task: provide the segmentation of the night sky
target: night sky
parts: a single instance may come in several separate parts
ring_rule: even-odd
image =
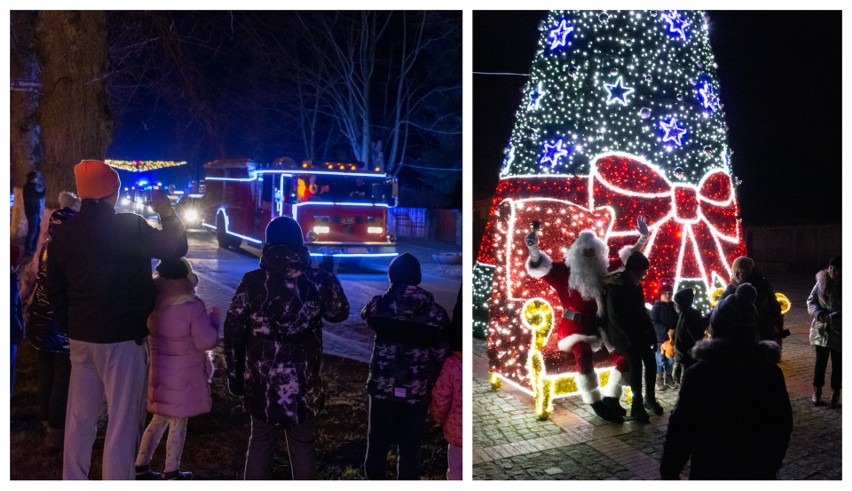
[[[841,223],[841,157],[842,31],[840,11],[709,11],[711,43],[718,68],[721,101],[725,106],[734,175],[742,179],[739,195],[744,226]],[[473,118],[473,200],[490,199],[496,189],[499,171],[514,122],[514,114],[520,104],[526,77],[473,74],[474,113]],[[542,11],[475,11],[473,17],[473,72],[528,73],[539,35],[538,24],[547,14]],[[475,239],[483,232],[474,229]],[[475,229],[485,224],[475,221]]]

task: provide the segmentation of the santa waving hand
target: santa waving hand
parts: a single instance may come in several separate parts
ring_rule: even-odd
[[[622,391],[622,381],[627,381],[626,374],[628,366],[625,356],[616,352],[609,346],[600,326],[603,309],[602,290],[602,279],[609,269],[609,247],[589,229],[580,232],[566,253],[563,262],[555,262],[544,252],[538,249],[538,233],[534,229],[524,238],[530,253],[525,267],[531,277],[542,279],[550,285],[558,296],[563,309],[563,314],[557,325],[558,346],[560,350],[573,353],[576,360],[578,375],[575,380],[583,401],[591,406],[596,415],[608,421],[622,423],[626,412],[619,404]],[[593,353],[605,346],[609,349],[611,361],[615,367],[604,390],[603,396],[599,388],[598,377],[593,368]],[[630,250],[641,250],[648,238],[648,228],[644,217],[639,216],[636,224],[641,237]]]

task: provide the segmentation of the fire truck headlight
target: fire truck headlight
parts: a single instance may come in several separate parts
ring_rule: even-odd
[[[306,240],[309,242],[313,242],[317,241],[318,237],[318,236],[315,232],[311,231],[306,234]]]
[[[121,199],[121,203],[123,206],[127,206],[131,204],[131,201],[127,198],[123,198]]]
[[[136,201],[135,206],[136,209],[141,211],[144,207],[144,204],[141,202],[137,202]]]
[[[186,210],[184,214],[184,220],[188,222],[193,223],[197,222],[199,218],[198,213],[196,210],[189,209],[191,210]]]
[[[313,232],[317,234],[326,234],[330,232],[330,228],[327,226],[314,226],[313,228]]]
[[[367,232],[370,234],[382,234],[384,231],[383,227],[374,227],[372,226],[367,228]]]

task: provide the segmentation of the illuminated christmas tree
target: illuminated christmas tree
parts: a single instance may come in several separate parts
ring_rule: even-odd
[[[541,315],[561,315],[559,303],[546,283],[529,277],[523,267],[528,253],[523,241],[532,221],[541,221],[541,248],[557,261],[579,231],[591,228],[608,243],[614,263],[620,248],[637,240],[636,216],[647,216],[651,236],[644,250],[652,264],[643,286],[648,304],[658,297],[661,281],[672,282],[676,290],[689,286],[695,290],[695,308],[709,310],[711,293],[729,282],[731,261],[745,251],[731,169],[723,107],[704,13],[696,11],[552,11],[540,25],[541,35],[500,173],[501,179],[492,202],[491,215],[478,255],[474,273],[475,329],[487,331],[491,371],[529,388],[532,382],[529,351],[536,341],[532,333]],[[532,312],[545,304],[552,306],[549,314]]]

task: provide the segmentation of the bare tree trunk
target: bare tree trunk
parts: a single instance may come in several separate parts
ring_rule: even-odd
[[[22,200],[22,188],[26,181],[26,176],[30,171],[39,168],[41,158],[38,135],[38,127],[35,114],[38,108],[38,88],[34,86],[29,90],[13,90],[10,96],[10,187],[16,197],[11,220],[11,237],[16,240],[26,233],[26,228]],[[34,44],[34,28],[36,13],[31,11],[11,11],[10,48],[10,71],[11,79],[17,81],[37,82],[39,78],[38,67]]]
[[[42,89],[38,114],[43,152],[42,170],[45,178],[47,208],[56,208],[59,191],[76,189],[73,168],[80,160],[89,158],[103,159],[112,137],[113,123],[105,88],[108,65],[107,33],[104,13],[96,11],[69,11],[47,10],[38,12],[35,23],[35,45],[41,72]]]

